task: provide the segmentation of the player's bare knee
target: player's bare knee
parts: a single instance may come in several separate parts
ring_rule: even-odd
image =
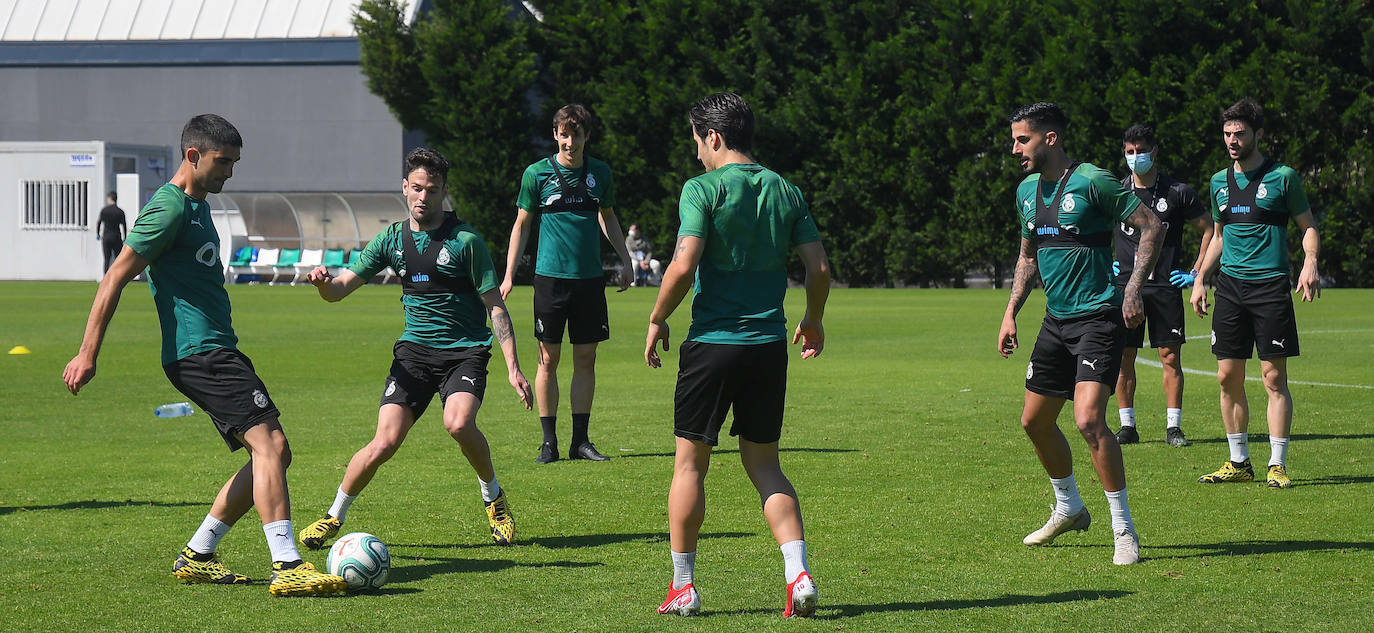
[[[467,440],[477,432],[477,428],[475,416],[464,413],[460,414],[451,416],[445,416],[444,425],[447,432],[456,440],[461,442]]]

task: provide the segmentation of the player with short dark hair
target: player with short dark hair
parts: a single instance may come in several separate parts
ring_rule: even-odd
[[[1268,399],[1267,416],[1271,453],[1266,480],[1269,488],[1288,488],[1292,483],[1285,466],[1292,422],[1293,402],[1288,386],[1287,359],[1299,355],[1298,333],[1289,283],[1290,266],[1286,229],[1290,220],[1299,228],[1305,257],[1296,288],[1304,302],[1320,298],[1320,281],[1317,271],[1320,242],[1311,208],[1296,170],[1266,157],[1257,149],[1264,132],[1264,111],[1257,102],[1247,97],[1223,111],[1221,118],[1223,136],[1233,165],[1211,177],[1212,217],[1220,227],[1198,271],[1206,279],[1221,264],[1215,276],[1215,304],[1212,319],[1212,351],[1217,357],[1221,412],[1230,450],[1230,459],[1216,471],[1198,479],[1202,483],[1244,482],[1254,480],[1248,445],[1249,412],[1244,385],[1247,362],[1257,348]],[[1206,288],[1196,283],[1190,300],[1198,316],[1207,314]]]
[[[220,243],[205,196],[220,192],[240,157],[243,142],[237,130],[219,115],[205,114],[192,118],[183,129],[183,160],[169,183],[157,190],[137,217],[124,247],[99,286],[79,353],[64,369],[64,381],[73,395],[94,377],[101,344],[125,285],[146,268],[162,332],[162,365],[171,384],[209,415],[231,452],[247,446],[250,461],[224,484],[199,529],[174,561],[173,576],[187,583],[248,584],[248,577],[228,571],[214,551],[229,529],[251,508],[257,508],[273,560],[269,591],[277,596],[326,595],[346,591],[343,578],[321,572],[302,560],[293,541],[286,473],[292,455],[275,406],[248,357],[237,349],[238,340],[232,328],[223,264],[219,258]]]
[[[1104,422],[1107,401],[1117,381],[1127,327],[1137,327],[1144,317],[1140,289],[1157,256],[1162,230],[1158,220],[1106,170],[1070,159],[1064,149],[1068,116],[1055,104],[1043,102],[1017,108],[1010,117],[1014,154],[1028,174],[1017,189],[1017,211],[1021,241],[1011,294],[998,337],[998,352],[1006,358],[1019,346],[1015,318],[1029,294],[1037,271],[1046,291],[1046,314],[1027,368],[1021,423],[1051,481],[1056,501],[1047,524],[1022,539],[1027,546],[1048,545],[1063,532],[1087,529],[1092,520],[1075,484],[1070,447],[1056,420],[1066,400],[1072,400],[1075,424],[1087,443],[1111,510],[1115,564],[1131,564],[1139,561],[1139,540],[1129,511],[1124,468],[1118,443]],[[1123,290],[1111,283],[1111,244],[1114,225],[1123,221],[1142,233],[1134,272]]]
[[[1144,323],[1129,330],[1116,389],[1121,427],[1115,436],[1121,445],[1139,442],[1134,403],[1137,381],[1135,362],[1148,325],[1150,345],[1158,350],[1166,402],[1166,443],[1178,447],[1190,444],[1181,428],[1184,379],[1181,363],[1181,345],[1186,342],[1185,311],[1180,289],[1191,286],[1213,235],[1214,227],[1200,199],[1192,188],[1159,169],[1160,146],[1156,141],[1154,127],[1144,124],[1134,124],[1123,133],[1123,151],[1130,173],[1122,179],[1122,185],[1138,197],[1147,211],[1156,215],[1164,229],[1164,238],[1154,268],[1149,274],[1141,291],[1146,318]],[[1115,243],[1115,283],[1124,289],[1134,271],[1140,234],[1134,227],[1118,222]],[[1181,265],[1184,224],[1192,224],[1201,234],[1198,256],[1186,272]]]
[[[339,302],[389,266],[398,273],[403,287],[401,300],[405,316],[405,330],[394,346],[394,357],[380,402],[377,429],[373,439],[351,458],[333,503],[325,516],[300,531],[300,541],[311,550],[323,547],[338,533],[354,500],[370,482],[380,466],[394,455],[419,417],[423,415],[437,392],[441,399],[444,426],[476,473],[494,541],[502,546],[513,542],[516,528],[504,491],[497,481],[488,443],[475,421],[484,397],[494,329],[508,367],[508,380],[528,410],[533,396],[519,365],[510,317],[496,285],[493,265],[483,238],[471,227],[443,209],[450,161],[431,149],[417,147],[405,159],[402,187],[410,219],[394,223],[365,246],[357,263],[333,277],[326,266],[318,266],[306,276],[326,301]],[[489,315],[493,328],[486,328]]]
[[[718,93],[698,101],[689,116],[699,160],[708,172],[685,183],[680,202],[681,225],[675,255],[663,278],[646,337],[645,360],[650,367],[660,367],[657,343],[668,349],[669,329],[666,321],[695,283],[691,326],[682,349],[674,403],[675,469],[669,496],[670,544],[674,575],[660,613],[695,614],[700,610],[700,597],[694,585],[696,548],[705,510],[704,479],[727,412],[734,409],[730,435],[738,435],[742,465],[760,495],[764,515],[784,557],[786,589],[785,617],[812,615],[817,604],[817,588],[808,570],[802,520],[797,493],[780,468],[778,446],[783,420],[787,365],[786,328],[783,301],[787,288],[786,257],[795,246],[806,269],[807,309],[792,340],[802,342],[802,359],[820,355],[824,344],[823,315],[829,287],[829,267],[817,228],[801,193],[793,184],[755,162],[742,148],[752,147],[753,115],[747,103],[735,93]]]
[[[107,195],[107,205],[101,209],[96,228],[96,232],[101,243],[104,263],[102,271],[108,271],[113,262],[121,251],[127,228],[127,220],[124,212],[117,204],[117,192],[111,190]]]
[[[558,109],[553,118],[553,134],[559,151],[525,168],[517,201],[517,214],[511,233],[504,280],[500,285],[501,298],[506,299],[514,285],[514,276],[534,219],[538,216],[539,231],[534,280],[535,336],[539,343],[539,363],[534,381],[543,438],[537,463],[549,463],[559,459],[556,430],[559,393],[557,370],[560,363],[565,323],[573,350],[573,370],[570,385],[572,436],[568,458],[601,461],[609,459],[597,451],[588,434],[596,380],[595,366],[598,343],[610,337],[600,238],[604,234],[622,260],[617,279],[622,292],[632,284],[632,264],[614,208],[616,197],[609,165],[584,153],[592,122],[590,113],[582,105],[570,104]]]

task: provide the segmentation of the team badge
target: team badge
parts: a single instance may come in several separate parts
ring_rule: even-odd
[[[597,183],[595,178],[593,174],[588,173],[585,179],[585,184],[588,189],[595,187]]]
[[[1124,223],[1120,223],[1121,230],[1125,235],[1130,236],[1134,235],[1135,231],[1134,227],[1127,225]]]
[[[1215,346],[1217,339],[1214,329],[1211,333],[1211,344]]]
[[[1256,199],[1265,199],[1267,196],[1267,189],[1262,182],[1258,187],[1256,193]]]
[[[544,327],[543,328],[542,320],[537,318],[535,325],[535,330],[537,334],[542,334]]]
[[[262,409],[268,407],[268,400],[266,395],[260,390],[255,389],[252,395],[254,403],[258,408]]]
[[[1061,205],[1061,209],[1065,212],[1072,212],[1076,206],[1076,202],[1072,196],[1065,196],[1062,200]]]
[[[1168,211],[1168,206],[1167,202],[1164,198],[1160,198],[1156,203],[1156,210],[1161,213]]]
[[[437,265],[447,265],[451,260],[450,254],[446,248],[441,248],[441,249],[437,257]]]
[[[385,396],[388,397],[392,396],[396,390],[396,381],[390,381],[385,391]]]
[[[1033,377],[1033,362],[1028,362],[1026,373],[1026,379],[1029,380]]]
[[[1028,230],[1034,230],[1034,222],[1032,221],[1027,221],[1026,226]]]

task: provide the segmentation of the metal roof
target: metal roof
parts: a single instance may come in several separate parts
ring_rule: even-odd
[[[143,41],[156,40],[275,39],[348,38],[356,36],[351,20],[360,0],[0,0],[0,42]],[[413,25],[420,0],[399,0],[408,23]]]

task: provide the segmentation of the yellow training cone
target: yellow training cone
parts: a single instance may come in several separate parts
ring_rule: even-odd
[[[8,353],[11,355],[24,355],[32,353],[27,347],[20,345],[12,348]]]

